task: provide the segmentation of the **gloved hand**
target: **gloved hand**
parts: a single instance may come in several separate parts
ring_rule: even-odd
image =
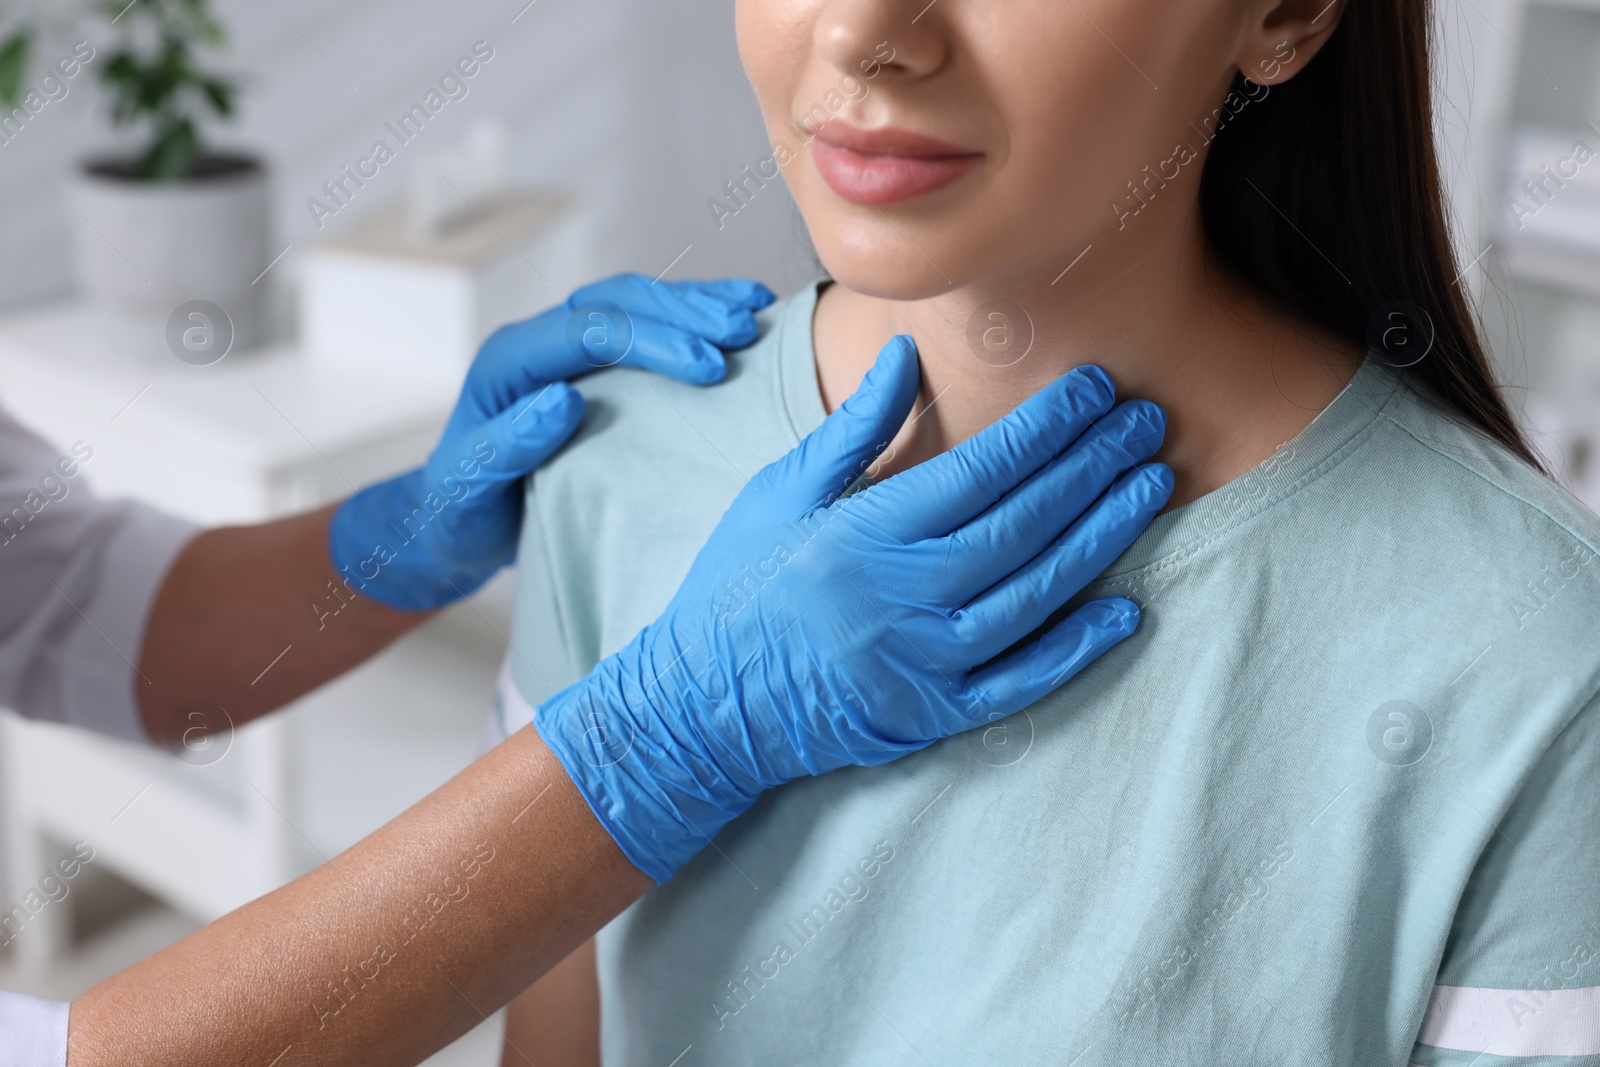
[[[533,723],[630,861],[660,883],[765,791],[786,781],[852,764],[876,765],[1020,709],[1046,695],[1136,628],[1139,609],[1123,597],[1088,603],[1034,637],[1050,617],[1129,546],[1171,496],[1172,472],[1147,460],[1162,444],[1166,418],[1159,407],[1139,399],[1116,406],[1110,379],[1096,367],[1078,367],[952,451],[839,500],[903,424],[919,388],[918,360],[911,339],[898,336],[885,347],[858,391],[787,456],[759,472],[728,509],[665,612],[622,650],[539,707]]]
[[[431,610],[473,592],[515,556],[522,513],[521,478],[544,463],[576,431],[585,410],[582,396],[564,381],[615,364],[650,369],[688,383],[711,384],[727,374],[722,349],[746,346],[759,336],[753,312],[772,303],[775,296],[760,283],[735,279],[712,282],[657,282],[627,273],[576,290],[564,304],[496,331],[479,350],[440,441],[424,466],[357,492],[340,506],[329,525],[329,551],[334,566],[354,589],[389,606],[410,611]]]

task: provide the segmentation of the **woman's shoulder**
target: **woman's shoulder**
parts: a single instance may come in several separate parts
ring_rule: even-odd
[[[1600,684],[1600,646],[1592,637],[1600,628],[1600,518],[1546,474],[1504,444],[1489,437],[1423,389],[1401,388],[1382,406],[1373,438],[1351,475],[1368,500],[1352,506],[1342,535],[1355,545],[1381,544],[1381,559],[1371,565],[1404,601],[1393,610],[1415,627],[1444,633],[1517,654],[1506,665],[1526,693],[1565,694],[1560,703],[1586,704]]]
[[[1532,561],[1527,552],[1554,551],[1600,555],[1600,517],[1545,472],[1535,467],[1506,445],[1490,437],[1448,407],[1430,390],[1403,382],[1380,413],[1390,432],[1386,460],[1397,479],[1427,507],[1419,509],[1425,517],[1457,523],[1459,542],[1465,550],[1511,561]]]

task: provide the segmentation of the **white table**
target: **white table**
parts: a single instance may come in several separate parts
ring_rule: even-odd
[[[60,728],[0,715],[0,771],[8,902],[21,899],[67,843],[88,840],[100,864],[201,921],[213,919],[291,878],[352,843],[445,780],[474,755],[500,654],[505,581],[482,603],[459,607],[350,674],[189,761]],[[419,462],[435,439],[460,383],[420,372],[343,369],[284,348],[231,355],[207,368],[172,359],[137,361],[108,350],[82,308],[64,306],[0,320],[0,405],[62,449],[81,439],[95,449],[83,475],[101,496],[132,495],[203,524],[258,521],[318,505]],[[45,960],[63,948],[69,909],[49,905],[19,935],[14,948],[24,960]]]

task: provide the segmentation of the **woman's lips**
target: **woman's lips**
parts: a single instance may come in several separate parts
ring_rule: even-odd
[[[983,159],[983,152],[974,152],[909,131],[893,128],[862,130],[834,122],[816,129],[812,155],[821,177],[836,194],[849,202],[880,205],[930,194],[959,180]]]

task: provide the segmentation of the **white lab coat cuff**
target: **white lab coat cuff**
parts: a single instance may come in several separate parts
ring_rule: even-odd
[[[45,1000],[21,994],[0,992],[0,1048],[0,1067],[67,1067],[69,1003]]]
[[[69,724],[128,741],[150,743],[138,705],[137,688],[143,684],[137,671],[147,621],[156,596],[176,556],[198,531],[198,527],[156,510],[135,505],[103,545],[92,596],[81,607],[84,624],[71,630],[66,652],[74,668],[67,672],[62,703]]]

